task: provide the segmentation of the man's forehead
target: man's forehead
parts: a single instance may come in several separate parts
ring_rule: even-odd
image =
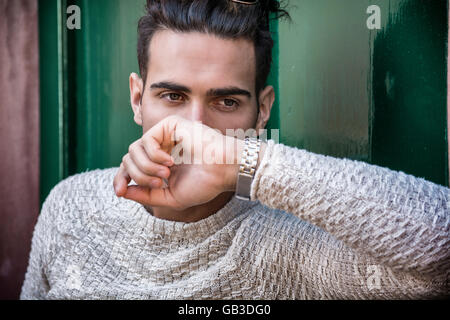
[[[214,35],[196,32],[176,32],[169,30],[162,30],[155,33],[149,47],[149,57],[148,72],[149,76],[158,74],[166,74],[170,76],[186,76],[190,77],[213,76],[218,76],[217,72],[226,77],[232,77],[239,81],[254,82],[255,72],[255,61],[254,48],[251,41],[244,39],[236,39],[238,40],[220,38]],[[183,75],[179,73],[191,73]]]

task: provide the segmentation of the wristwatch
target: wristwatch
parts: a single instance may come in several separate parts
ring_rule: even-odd
[[[239,169],[237,180],[236,188],[235,197],[241,200],[245,200],[249,201],[250,199],[251,184],[252,184],[255,173],[259,155],[261,140],[254,138],[246,137],[244,143],[244,147]]]

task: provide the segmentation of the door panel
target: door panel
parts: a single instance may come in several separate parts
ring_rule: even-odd
[[[41,67],[41,113],[43,120],[41,124],[41,135],[44,142],[41,146],[41,205],[55,183],[71,175],[88,170],[118,166],[123,155],[127,153],[128,146],[142,135],[142,129],[134,123],[132,110],[130,105],[128,78],[131,72],[139,72],[136,54],[137,32],[137,21],[144,11],[145,0],[124,1],[120,0],[73,1],[57,0],[39,0],[41,35],[40,39]],[[81,11],[81,29],[68,30],[65,24],[67,16],[65,9],[72,4],[79,6]]]
[[[127,153],[128,145],[139,137],[142,133],[141,127],[134,123],[132,110],[130,104],[128,79],[131,72],[139,72],[136,55],[137,31],[137,22],[144,9],[144,1],[101,0],[91,1],[84,0],[78,3],[83,14],[82,29],[73,32],[75,36],[76,67],[74,71],[77,91],[75,103],[76,117],[76,151],[74,155],[74,172],[99,168],[118,166],[123,155]]]
[[[318,153],[360,160],[402,171],[448,186],[448,174],[446,120],[446,99],[447,93],[446,72],[448,14],[447,1],[399,0],[347,0],[343,1],[325,0],[295,2],[290,12],[294,23],[281,23],[279,27],[279,74],[281,141]],[[381,16],[381,30],[368,30],[366,22],[370,15],[365,12],[370,5],[379,5]]]
[[[395,0],[309,0],[291,2],[289,9],[294,22],[272,22],[271,27],[275,41],[273,66],[268,83],[275,87],[277,97],[269,128],[280,128],[280,142],[318,153],[361,160],[413,174],[443,185],[448,185],[446,114],[446,69],[448,13],[447,1]],[[41,102],[41,204],[54,184],[67,176],[88,170],[118,166],[130,143],[139,138],[142,133],[141,128],[134,123],[129,100],[128,76],[132,72],[138,72],[136,52],[137,22],[144,11],[144,0],[125,1],[121,0],[39,0],[40,40]],[[69,30],[65,27],[66,9],[69,4],[77,4],[81,10],[81,30]],[[379,5],[381,12],[381,30],[369,30],[366,25],[368,16],[366,12],[368,5]]]

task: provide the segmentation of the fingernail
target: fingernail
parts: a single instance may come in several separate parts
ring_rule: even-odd
[[[173,162],[171,161],[167,161],[163,163],[163,165],[168,166],[172,166]]]
[[[116,196],[119,198],[123,197],[119,194],[119,190],[118,186],[115,186],[114,188]]]

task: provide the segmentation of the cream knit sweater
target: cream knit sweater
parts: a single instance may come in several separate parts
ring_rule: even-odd
[[[450,245],[450,189],[413,176],[357,161],[328,157],[270,142],[252,185],[252,202],[241,201],[234,198],[221,210],[205,219],[194,223],[175,222],[155,218],[138,203],[115,196],[112,182],[117,168],[93,171],[75,175],[59,183],[45,201],[34,232],[28,269],[21,293],[21,299],[306,299],[375,299],[440,297],[449,295]]]

